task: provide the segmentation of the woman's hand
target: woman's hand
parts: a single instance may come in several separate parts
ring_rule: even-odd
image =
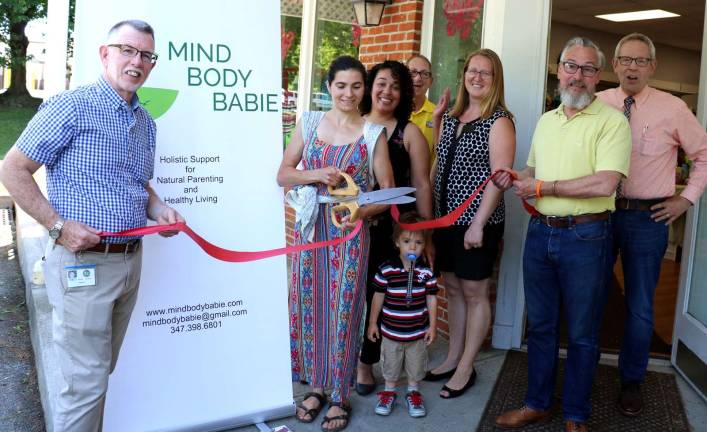
[[[464,238],[464,247],[468,250],[472,248],[480,248],[483,243],[483,227],[481,227],[477,224],[472,223],[469,227],[465,233]]]
[[[380,337],[377,323],[373,322],[375,323],[369,323],[369,325],[367,335],[368,339],[372,341],[372,342],[376,342],[379,338]]]
[[[316,170],[316,177],[317,181],[326,185],[334,187],[338,185],[343,179],[338,168],[330,166]]]
[[[512,187],[514,178],[518,178],[517,172],[509,168],[499,172],[493,177],[492,181],[496,187],[502,191],[506,191]]]

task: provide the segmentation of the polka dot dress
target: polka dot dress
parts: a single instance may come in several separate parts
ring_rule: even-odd
[[[434,182],[435,215],[436,219],[445,215],[462,204],[484,180],[490,176],[491,172],[489,150],[489,135],[491,127],[498,118],[502,117],[511,118],[509,113],[498,106],[491,116],[485,120],[478,120],[465,126],[460,136],[450,165],[447,161],[460,122],[458,118],[450,116],[448,112],[444,113],[441,139],[437,146],[438,164],[438,170]],[[483,197],[483,190],[455,223],[455,225],[470,225]],[[487,223],[494,224],[503,222],[505,216],[504,201],[502,198]]]

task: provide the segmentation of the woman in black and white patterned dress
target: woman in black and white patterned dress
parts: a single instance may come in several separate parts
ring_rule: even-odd
[[[448,300],[450,344],[447,359],[427,374],[426,380],[449,379],[440,392],[442,398],[458,397],[474,384],[476,376],[473,363],[490,326],[491,312],[488,294],[489,281],[504,231],[504,205],[502,192],[490,182],[453,226],[436,231],[434,237],[437,254],[435,268],[442,272]],[[515,152],[515,132],[511,113],[505,108],[502,65],[496,53],[488,49],[481,49],[470,54],[466,60],[455,103],[452,109],[444,114],[437,146],[437,159],[431,173],[434,183],[435,217],[443,216],[461,205],[483,181],[499,168],[512,168]]]

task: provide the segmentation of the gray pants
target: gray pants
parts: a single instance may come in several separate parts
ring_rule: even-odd
[[[52,334],[53,344],[58,356],[62,379],[61,391],[54,402],[53,432],[71,431],[90,432],[101,430],[105,397],[107,391],[108,377],[115,367],[120,349],[137,296],[140,279],[142,248],[130,254],[85,252],[73,253],[57,245],[46,258],[44,269],[48,297],[52,310]],[[96,285],[69,288],[65,267],[92,264],[96,266]]]

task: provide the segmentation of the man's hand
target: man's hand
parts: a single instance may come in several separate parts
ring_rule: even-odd
[[[447,109],[450,98],[450,90],[447,86],[443,92],[443,93],[439,99],[433,112],[433,119],[438,120],[436,121],[441,121],[442,117],[444,113]]]
[[[78,221],[66,220],[61,231],[61,235],[57,241],[60,244],[70,251],[73,252],[77,252],[94,246],[100,243],[101,238],[98,235],[99,231]]]
[[[435,325],[431,323],[430,327],[428,329],[425,333],[424,337],[425,343],[428,347],[436,338],[436,327]]]
[[[378,327],[376,322],[370,323],[369,321],[369,326],[367,334],[368,339],[372,341],[372,342],[376,342],[379,338],[380,336]]]
[[[531,198],[535,197],[536,192],[535,190],[536,182],[537,180],[533,177],[527,177],[525,178],[516,180],[512,182],[515,194],[519,197],[524,199]]]
[[[169,225],[174,224],[178,222],[185,222],[184,218],[174,209],[166,205],[163,205],[160,210],[155,216],[154,220],[160,225]],[[159,233],[162,237],[170,237],[176,235],[180,231],[173,230],[168,231],[164,231]]]
[[[685,212],[692,204],[689,200],[680,196],[673,196],[660,203],[656,204],[651,207],[652,212],[651,217],[655,222],[663,222],[667,225],[673,222]]]

